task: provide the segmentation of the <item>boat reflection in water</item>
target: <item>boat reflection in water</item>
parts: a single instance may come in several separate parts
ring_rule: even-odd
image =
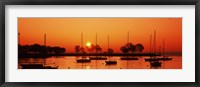
[[[107,60],[107,58],[102,56],[93,56],[88,58],[90,58],[90,60]]]
[[[45,66],[42,64],[21,64],[22,68],[25,69],[58,69],[58,66]]]
[[[109,60],[104,62],[108,65],[113,64],[117,64],[117,61],[113,60]]]
[[[34,62],[20,62],[20,65],[22,69],[58,69],[58,65],[57,67],[54,62],[54,64],[47,65],[45,61],[44,59],[41,60],[44,60],[44,62],[36,62],[38,61]]]
[[[58,68],[59,69],[152,69],[156,68],[161,69],[182,69],[182,56],[170,56],[174,59],[173,60],[163,61],[162,60],[158,61],[161,63],[155,62],[153,60],[153,62],[145,61],[145,57],[138,57],[138,60],[129,60],[125,61],[120,59],[122,57],[118,56],[113,56],[109,58],[107,57],[108,58],[107,60],[90,60],[90,62],[77,62],[77,60],[78,58],[74,56],[62,56],[60,57],[51,57],[45,58],[46,64],[45,66],[39,65],[43,63],[44,58],[19,58],[18,67],[20,69],[53,69],[53,65],[54,66],[56,67],[54,69]],[[108,60],[108,59],[117,61],[117,63],[115,64],[110,64],[110,65],[105,62],[105,61],[109,61]],[[30,66],[24,64],[28,63],[27,64],[31,65],[29,64],[35,64]],[[52,66],[51,68],[45,67],[47,66]],[[151,66],[151,63],[154,65]],[[161,66],[158,66],[159,65]],[[23,67],[25,68],[22,68]],[[153,63],[154,62],[154,64]]]
[[[77,63],[84,63],[91,62],[91,60],[90,59],[86,57],[83,57],[79,59],[76,59]]]

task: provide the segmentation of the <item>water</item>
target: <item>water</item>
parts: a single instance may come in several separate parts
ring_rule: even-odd
[[[137,56],[138,60],[121,60],[119,56],[107,57],[108,59],[106,60],[116,60],[117,62],[117,64],[113,65],[106,65],[105,60],[91,60],[91,62],[89,63],[78,63],[77,64],[76,59],[80,59],[82,57],[66,56],[58,56],[60,57],[56,57],[42,58],[20,58],[19,61],[18,66],[19,70],[21,68],[20,64],[29,63],[44,63],[45,60],[46,65],[55,66],[59,66],[58,69],[182,69],[182,56],[169,56],[173,58],[172,60],[164,61],[159,61],[162,63],[161,66],[162,67],[151,67],[150,62],[147,62],[143,59],[146,57],[138,57]]]

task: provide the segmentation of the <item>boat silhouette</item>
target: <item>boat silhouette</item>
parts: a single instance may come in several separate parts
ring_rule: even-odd
[[[152,68],[153,67],[160,67],[162,63],[158,61],[160,60],[157,58],[155,57],[157,56],[150,56],[150,58],[145,58],[145,61],[149,61]],[[156,31],[154,31],[154,46],[153,51],[154,49],[153,53],[156,53]],[[151,39],[152,41],[151,37],[152,38],[150,34],[150,53],[152,53],[151,50]]]
[[[117,64],[117,61],[113,60],[107,60],[109,61],[105,61],[106,65]]]
[[[107,60],[107,58],[105,57],[96,56],[92,57],[89,57],[90,60]]]
[[[76,62],[79,63],[87,63],[91,62],[91,60],[85,56],[82,56],[81,59],[76,59]],[[83,33],[81,33],[81,48],[83,48]]]
[[[110,57],[109,60],[105,61],[106,65],[117,64],[117,61],[115,60],[110,60]],[[108,50],[109,48],[109,34],[108,36]],[[108,51],[108,53],[109,53],[109,52]]]
[[[41,64],[20,64],[22,67],[22,69],[57,69],[59,67],[57,66],[49,66]]]
[[[157,58],[154,56],[150,56],[150,58],[145,58],[145,61],[157,61],[155,63],[161,64],[159,62],[159,60],[165,60],[165,58]],[[153,41],[154,45],[154,49],[153,47],[154,52],[153,53],[157,54],[156,53],[156,31],[154,31],[154,43]],[[150,34],[150,53],[152,53],[152,49],[151,45],[152,43],[151,44],[152,40],[152,36]],[[164,49],[164,48],[163,47],[163,49]]]
[[[171,60],[173,59],[168,56],[163,55],[165,54],[164,47],[165,49],[165,39],[163,39],[163,54],[161,58],[157,58],[160,60]]]
[[[91,60],[87,58],[83,58],[81,59],[76,59],[77,63],[87,63],[91,62]]]

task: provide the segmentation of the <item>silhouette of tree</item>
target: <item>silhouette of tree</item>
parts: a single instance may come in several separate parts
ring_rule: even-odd
[[[18,53],[22,53],[21,50],[22,52],[22,47],[19,43],[18,46]]]
[[[79,45],[76,45],[75,48],[75,52],[78,53],[82,50],[81,49]]]
[[[130,50],[128,51],[135,52],[136,52],[136,48],[135,45],[131,44],[133,43],[128,43],[127,45],[126,43],[126,48]]]
[[[92,43],[90,47],[86,46],[86,50],[90,53],[94,52],[95,49],[96,51],[96,46],[93,44]]]
[[[81,47],[80,50],[82,53],[86,53],[85,48],[83,47]]]
[[[136,44],[136,51],[138,52],[142,52],[144,50],[144,46],[141,44]]]
[[[29,47],[31,49],[29,50],[31,53],[38,54],[44,49],[41,49],[41,46],[38,44],[34,44]],[[39,51],[40,51],[40,52],[39,53]]]
[[[97,52],[102,52],[102,48],[98,45],[96,45],[95,48],[96,52],[99,53]]]
[[[87,51],[88,52],[90,53],[91,49],[91,48],[87,46],[85,47]]]
[[[131,43],[127,43],[127,45],[126,43],[124,47],[123,45],[120,49],[123,53],[136,52],[142,52],[144,50],[144,46],[142,44],[138,44],[134,45]]]
[[[49,54],[53,54],[53,50],[52,47],[48,46],[47,45],[46,49],[48,53]]]
[[[65,53],[66,49],[65,48],[57,47],[59,46],[54,47],[46,46],[42,45],[44,46],[37,44],[34,44],[30,45],[18,45],[18,49],[19,57],[24,57],[25,55],[25,57],[29,56],[33,57],[30,55],[35,54],[34,58],[35,57],[42,57],[40,55],[44,56],[44,57],[49,55],[47,54],[60,54]]]
[[[124,53],[128,53],[129,51],[129,49],[125,46],[123,46],[119,49]]]
[[[91,44],[90,50],[92,53],[95,49],[97,47],[93,44]]]
[[[38,53],[41,54],[45,55],[46,54],[47,54],[46,46],[40,46],[38,49]]]
[[[56,46],[52,48],[55,55],[56,54],[61,54],[65,52],[65,48],[61,48],[57,46]]]
[[[23,53],[30,53],[30,46],[28,45],[24,45],[26,46],[22,46],[22,48],[23,50],[22,49]]]
[[[60,48],[60,52],[61,54],[65,53],[66,49],[64,48]]]
[[[111,54],[115,51],[113,49],[109,48],[108,50],[108,54]]]

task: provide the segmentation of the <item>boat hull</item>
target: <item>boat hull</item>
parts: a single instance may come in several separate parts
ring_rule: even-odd
[[[119,59],[124,60],[138,60],[138,58],[131,58],[127,57],[123,57]]]
[[[117,61],[105,61],[106,65],[118,64],[117,63]]]
[[[45,66],[42,64],[22,64],[21,63],[22,69],[57,69],[59,67],[46,66]]]
[[[90,60],[107,60],[107,58],[105,57],[89,57]]]

